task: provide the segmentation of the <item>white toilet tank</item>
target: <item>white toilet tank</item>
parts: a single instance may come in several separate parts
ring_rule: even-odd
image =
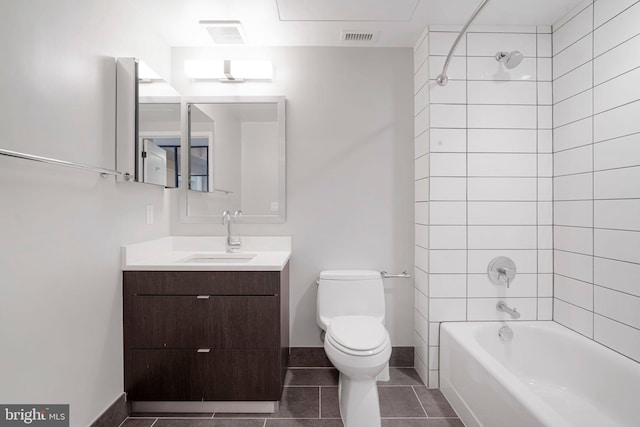
[[[332,318],[337,316],[358,315],[371,316],[379,319],[384,325],[385,315],[385,308],[384,289],[380,272],[371,270],[329,270],[321,272],[318,287],[316,316],[318,325],[325,331]]]

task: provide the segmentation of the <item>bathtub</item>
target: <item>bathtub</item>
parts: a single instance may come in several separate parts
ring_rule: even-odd
[[[440,340],[440,388],[467,427],[581,426],[608,427],[640,426],[640,364],[590,340],[554,322],[488,322],[454,323],[441,323]],[[513,330],[513,339],[509,342],[501,341],[497,331],[506,324]]]

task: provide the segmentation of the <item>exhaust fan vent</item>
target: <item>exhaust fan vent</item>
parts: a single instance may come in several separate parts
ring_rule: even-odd
[[[207,31],[216,44],[245,44],[245,35],[240,21],[201,21],[199,22]]]
[[[376,37],[376,34],[372,32],[366,32],[346,31],[341,32],[341,40],[349,42],[368,42],[375,41]]]

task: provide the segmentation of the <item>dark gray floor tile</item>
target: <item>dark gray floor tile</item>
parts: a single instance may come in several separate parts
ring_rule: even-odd
[[[424,385],[419,376],[414,368],[390,368],[390,381],[385,382],[380,380],[378,383],[379,386],[397,385]]]
[[[414,388],[418,397],[426,412],[428,417],[457,417],[457,415],[449,403],[439,389],[429,389],[423,386],[415,386]]]
[[[427,418],[423,419],[382,419],[382,427],[465,427],[463,423],[457,418],[446,418],[432,419]]]
[[[414,367],[414,347],[401,347],[397,346],[392,348],[392,352],[391,357],[389,363],[391,367]]]
[[[341,418],[339,406],[338,393],[338,387],[320,387],[321,399],[321,418]]]
[[[293,369],[288,369],[285,380],[285,386],[299,386],[297,385],[310,386],[338,385],[338,370],[332,368],[315,368],[311,369],[301,368],[297,368]]]
[[[179,419],[167,418],[159,418],[153,427],[213,427],[213,420],[211,419],[180,418]]]
[[[278,411],[272,414],[238,414],[216,413],[214,417],[216,418],[319,418],[319,387],[285,387]]]
[[[163,412],[161,413],[132,413],[129,417],[142,418],[210,418],[213,416],[213,412],[207,413],[171,413]]]
[[[343,427],[343,422],[339,419],[292,419],[288,420],[282,419],[268,419],[265,427]]]
[[[323,347],[290,347],[289,367],[334,367],[327,357]]]
[[[151,427],[151,425],[155,422],[156,418],[128,418],[121,427]]]
[[[263,427],[265,419],[238,419],[234,420],[226,419],[214,419],[213,421],[212,427]]]
[[[394,386],[392,387],[378,387],[381,417],[427,417],[411,386]]]
[[[264,423],[264,418],[260,418],[258,419],[159,419],[153,427],[263,427]]]

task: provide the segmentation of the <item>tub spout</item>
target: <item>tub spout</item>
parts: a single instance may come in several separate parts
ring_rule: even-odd
[[[507,304],[503,301],[499,301],[496,306],[497,311],[502,312],[504,312],[510,315],[512,320],[513,319],[519,319],[521,315],[515,308],[511,308],[507,306]]]

